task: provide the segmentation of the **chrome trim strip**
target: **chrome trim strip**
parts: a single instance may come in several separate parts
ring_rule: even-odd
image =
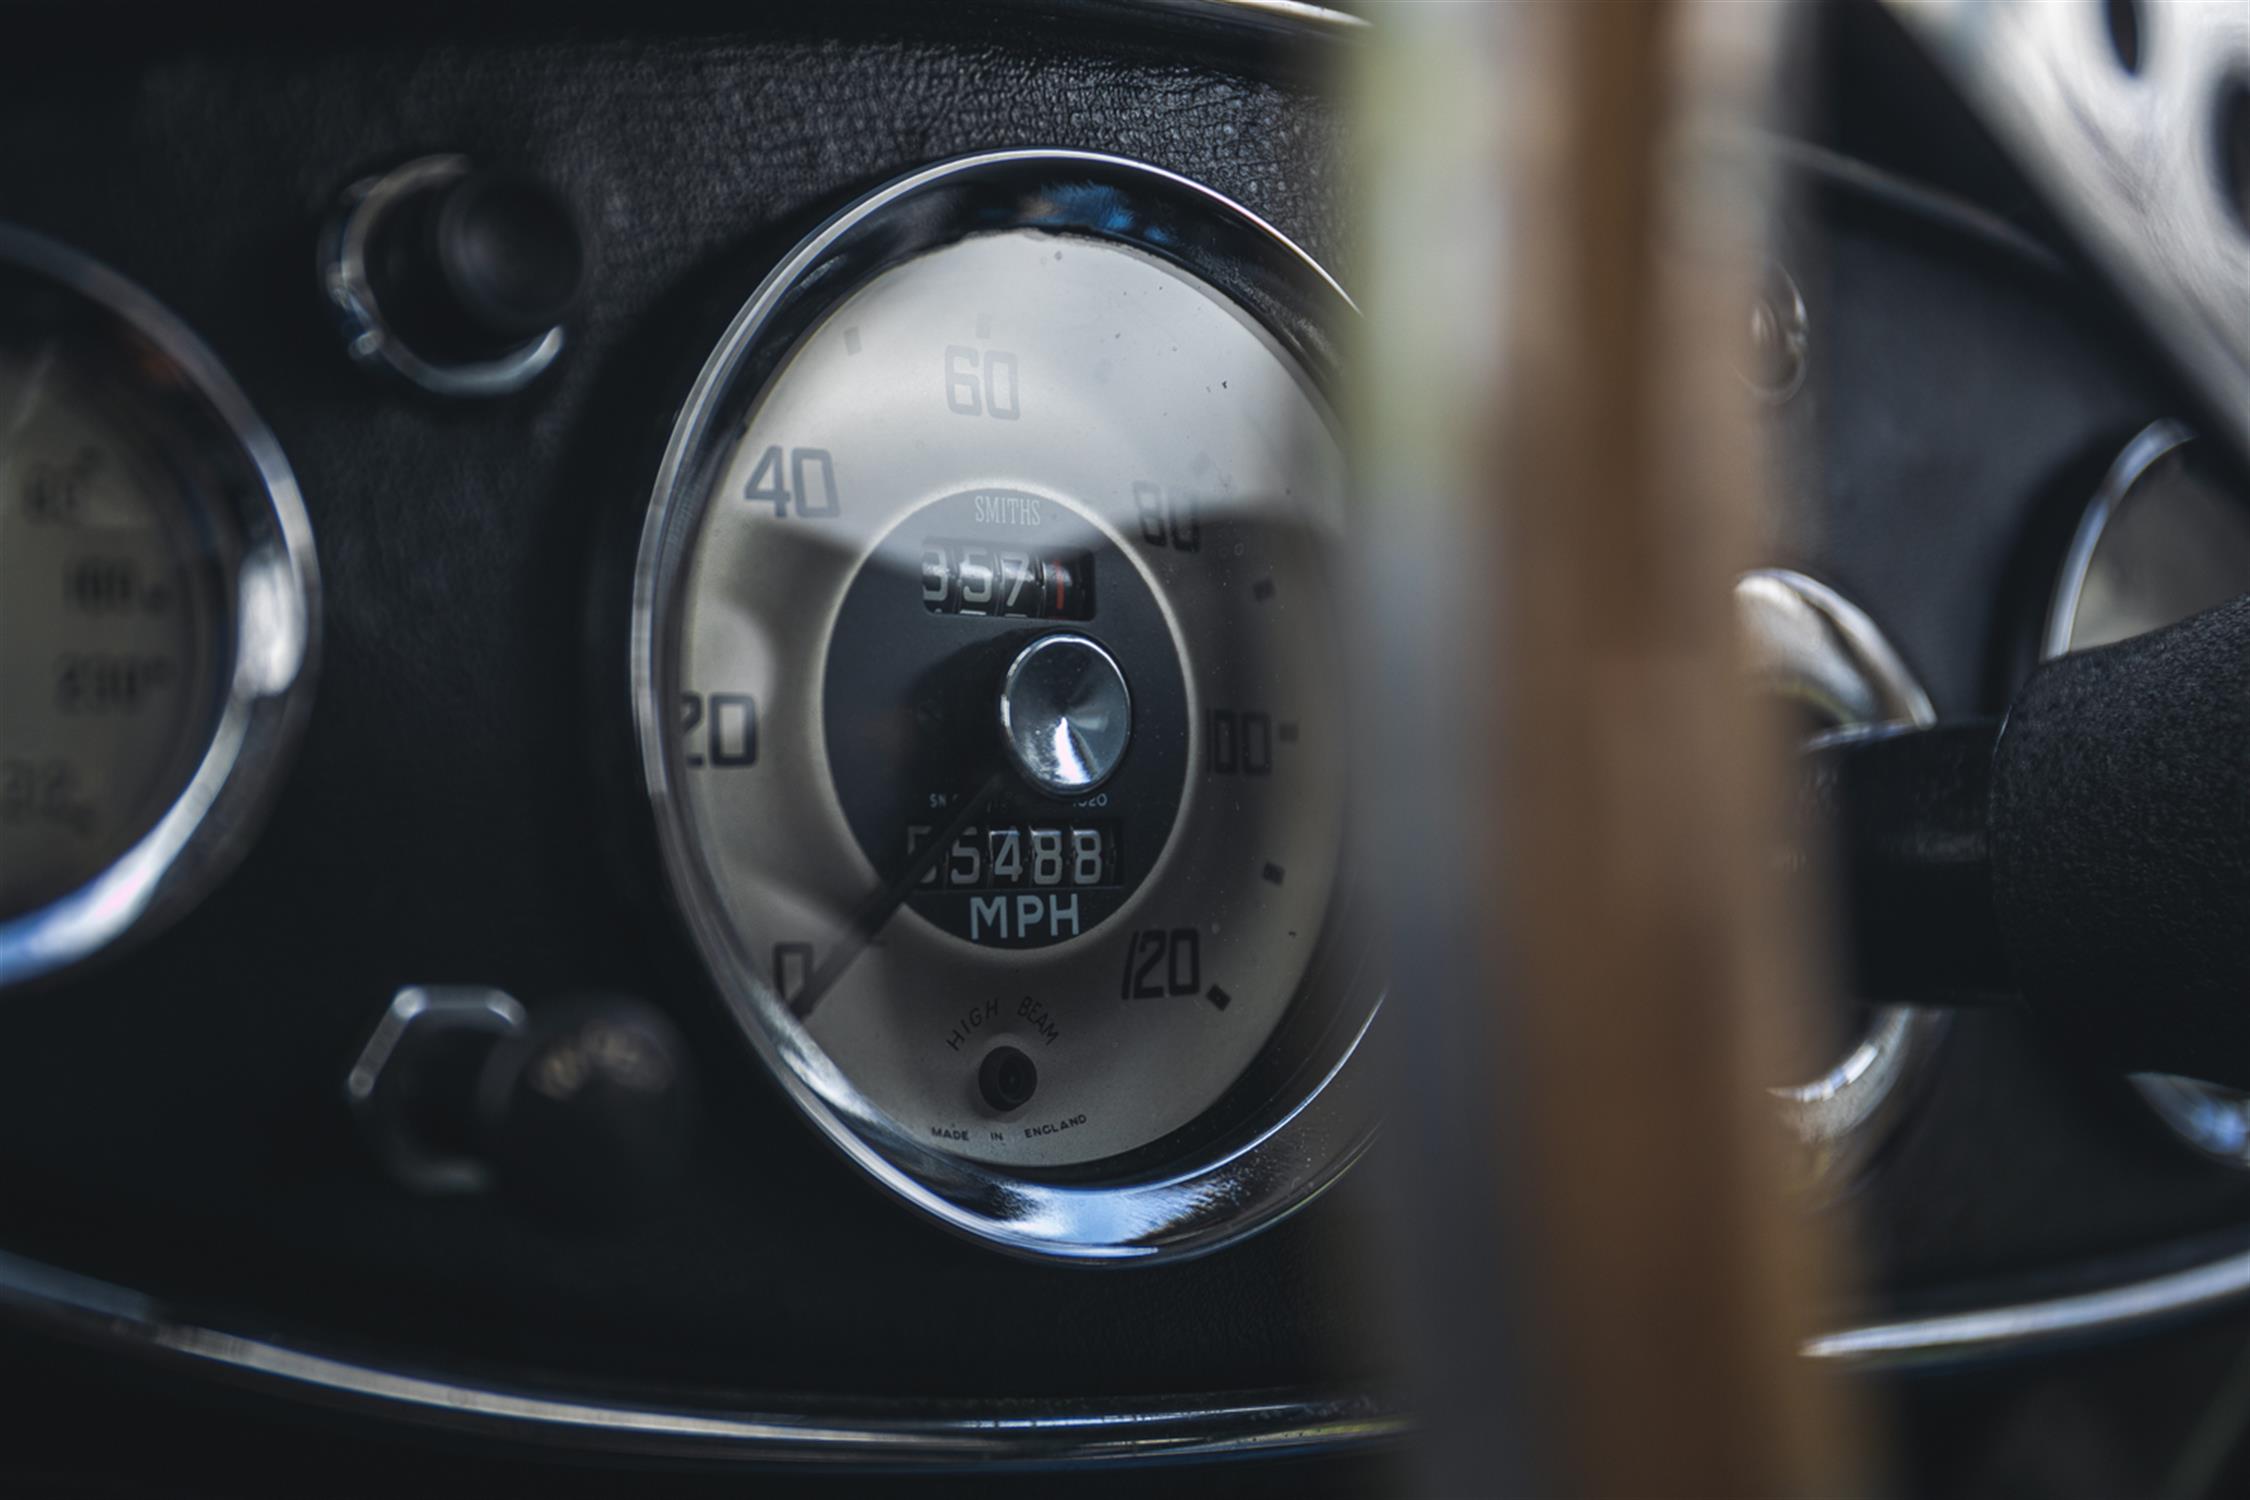
[[[1764,131],[1751,131],[1744,139],[1776,164],[1815,183],[1827,185],[1894,214],[1925,223],[1998,251],[2046,274],[2059,277],[2071,275],[2069,266],[2049,245],[2000,216],[1967,199],[1819,145]]]
[[[1209,11],[1216,17],[1230,20],[1270,22],[1288,26],[1350,34],[1371,28],[1372,21],[1335,7],[1301,0],[1147,0],[1153,4],[1173,9]]]
[[[878,1417],[813,1409],[742,1411],[617,1404],[441,1379],[312,1352],[176,1320],[155,1298],[0,1251],[0,1307],[97,1342],[130,1344],[145,1355],[241,1380],[277,1395],[383,1408],[384,1416],[488,1436],[651,1454],[736,1458],[754,1462],[895,1468],[968,1463],[1015,1467],[1126,1463],[1157,1459],[1246,1457],[1370,1447],[1404,1435],[1408,1421],[1394,1406],[1366,1397],[1241,1399],[1209,1405],[1122,1402],[1039,1414],[1011,1404],[945,1404],[956,1416]]]
[[[2250,1294],[2250,1251],[2241,1251],[2189,1268],[2114,1287],[2017,1304],[1864,1325],[1813,1338],[1800,1347],[1805,1357],[1844,1364],[1875,1366],[1933,1362],[1982,1355],[2019,1352],[2058,1340],[2112,1333],[2150,1319],[2186,1315]]]
[[[0,1310],[86,1343],[125,1346],[141,1356],[235,1380],[277,1397],[331,1402],[375,1415],[501,1440],[536,1441],[617,1452],[863,1468],[910,1468],[969,1463],[997,1467],[1108,1465],[1163,1459],[1239,1458],[1378,1448],[1408,1436],[1415,1423],[1396,1401],[1365,1395],[1241,1399],[1207,1405],[1122,1402],[1040,1414],[1015,1404],[945,1405],[953,1415],[891,1418],[817,1409],[737,1411],[613,1403],[420,1375],[225,1332],[178,1319],[153,1297],[0,1251]],[[2250,1295],[2250,1249],[2194,1266],[2108,1288],[2015,1304],[1849,1326],[1802,1342],[1800,1356],[1839,1368],[1882,1369],[2029,1352],[2055,1343],[2117,1334],[2156,1319],[2187,1316]]]

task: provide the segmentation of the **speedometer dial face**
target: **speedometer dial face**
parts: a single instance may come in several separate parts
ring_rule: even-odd
[[[687,701],[701,703],[701,762],[685,786],[692,823],[736,928],[764,940],[767,977],[819,1046],[881,1110],[963,1155],[1010,1162],[1077,1163],[1138,1148],[1195,1118],[1246,1068],[1293,994],[1321,925],[1337,857],[1336,726],[1326,719],[1330,610],[1318,550],[1340,523],[1340,455],[1303,380],[1235,309],[1170,267],[1130,248],[1022,230],[967,239],[888,272],[846,300],[788,361],[727,459],[690,568],[681,661]],[[1114,664],[1116,763],[1097,786],[1054,790],[1024,774],[999,724],[1005,674],[1041,640],[1095,642]],[[897,873],[997,771],[999,781],[861,956],[815,996],[806,992],[861,902]],[[1025,1059],[1015,1091],[987,1098],[983,1062],[1002,1047]]]
[[[1345,792],[1333,556],[1346,525],[1345,464],[1317,379],[1276,329],[1180,255],[1098,226],[1130,217],[1136,187],[1282,256],[1272,233],[1172,178],[1082,157],[939,168],[925,181],[950,190],[986,171],[1029,223],[964,212],[956,232],[911,184],[850,212],[771,281],[705,375],[706,430],[684,422],[644,548],[644,747],[675,884],[722,990],[822,1124],[909,1167],[927,1158],[1079,1186],[1165,1173],[1268,1127],[1305,1103],[1373,1000],[1336,982]],[[836,236],[909,218],[929,237],[786,317]],[[1040,169],[1052,163],[1111,216],[1076,222]]]

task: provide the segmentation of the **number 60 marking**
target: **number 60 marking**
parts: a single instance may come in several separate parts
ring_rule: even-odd
[[[1017,355],[997,350],[986,353],[967,346],[948,345],[944,352],[946,402],[951,412],[969,417],[986,416],[1001,420],[1015,420],[1021,417]]]

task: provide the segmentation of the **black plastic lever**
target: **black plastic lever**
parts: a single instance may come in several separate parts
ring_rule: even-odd
[[[1860,994],[1872,1000],[1948,1005],[2016,996],[2122,1070],[2161,1070],[2250,1086],[2250,596],[2161,631],[2047,663],[2026,683],[2004,721],[1831,739],[1807,755],[1806,814],[1830,820],[1849,913],[1847,953]]]

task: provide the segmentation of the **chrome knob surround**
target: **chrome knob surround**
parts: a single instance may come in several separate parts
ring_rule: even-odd
[[[1061,799],[1083,796],[1105,782],[1122,760],[1131,738],[1131,698],[1123,672],[1109,652],[1089,637],[1072,633],[1044,635],[1023,648],[1004,676],[999,699],[999,727],[1016,769],[1038,790]]]

